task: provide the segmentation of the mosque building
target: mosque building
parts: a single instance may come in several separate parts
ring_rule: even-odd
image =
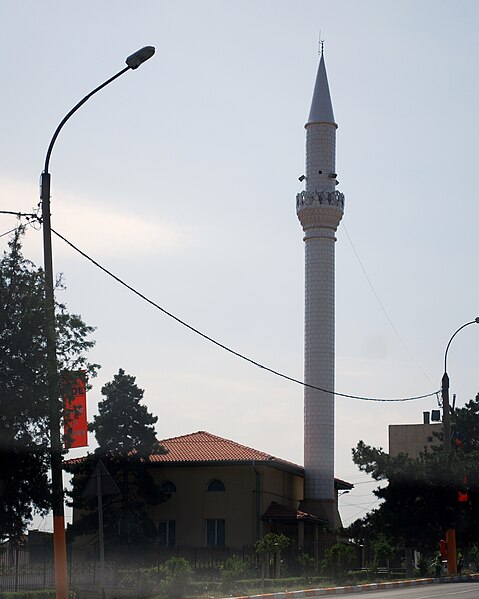
[[[149,515],[156,524],[159,534],[159,545],[167,555],[184,555],[192,559],[202,555],[201,551],[242,551],[271,531],[289,535],[298,550],[309,551],[319,558],[328,544],[335,542],[331,532],[341,527],[338,505],[338,492],[350,490],[354,485],[334,477],[335,287],[335,233],[343,215],[345,196],[336,189],[338,184],[335,161],[335,142],[337,125],[334,117],[323,52],[321,53],[311,108],[306,126],[306,171],[300,178],[305,187],[296,197],[297,215],[304,232],[305,255],[304,392],[304,467],[204,431],[158,441],[168,450],[166,454],[150,456],[149,461],[153,478],[166,494],[167,501],[148,508]],[[74,510],[74,522],[85,514]],[[67,468],[82,460],[78,459],[67,461]],[[91,548],[91,540],[85,539],[84,545]],[[78,538],[77,549],[81,549],[82,541]]]

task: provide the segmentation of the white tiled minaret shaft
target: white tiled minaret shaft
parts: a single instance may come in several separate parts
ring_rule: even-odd
[[[306,167],[305,190],[297,195],[297,214],[304,231],[305,253],[305,315],[304,374],[306,383],[330,391],[334,391],[335,371],[335,232],[343,215],[344,195],[336,191],[335,140],[337,127],[334,118],[323,54],[321,55],[309,118],[306,124]],[[304,396],[304,436],[305,502],[313,504],[318,503],[333,504],[335,496],[334,483],[334,394],[305,387]],[[331,509],[327,508],[328,520],[334,519]]]

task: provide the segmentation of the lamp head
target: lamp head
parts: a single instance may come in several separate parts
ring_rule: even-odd
[[[155,52],[155,48],[152,46],[145,46],[128,57],[125,62],[126,62],[127,66],[134,70],[138,68],[141,64],[153,56]]]
[[[476,317],[475,320],[475,322],[479,324],[479,317]]]

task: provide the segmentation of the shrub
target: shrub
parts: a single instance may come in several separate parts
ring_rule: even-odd
[[[164,563],[161,567],[161,572],[163,573],[164,577],[160,585],[161,592],[169,599],[181,599],[186,595],[191,579],[191,575],[192,571],[190,563],[185,558],[177,557],[173,557]]]
[[[0,599],[55,599],[56,594],[54,590],[34,590],[32,591],[4,592],[0,592]],[[70,593],[70,597],[73,595]]]
[[[331,576],[336,579],[344,576],[352,567],[355,559],[355,552],[352,546],[342,543],[337,543],[325,552],[325,558],[322,563],[321,566],[322,573],[326,575]]]
[[[479,571],[479,548],[476,544],[469,549],[467,556],[470,567],[473,571]]]
[[[249,568],[242,558],[236,555],[229,556],[221,567],[221,576],[223,580],[223,590],[229,592],[240,579],[244,578]]]
[[[432,569],[431,560],[426,557],[425,555],[421,554],[420,558],[419,558],[417,566],[418,566],[419,576],[424,577],[428,575]]]
[[[301,567],[303,576],[307,576],[313,574],[315,567],[315,561],[314,557],[307,553],[302,553],[298,555],[297,560]]]
[[[389,561],[394,555],[394,549],[390,543],[386,539],[383,535],[379,535],[372,543],[373,555],[373,560],[370,565],[370,569],[371,573],[376,573],[379,566],[383,564],[387,567],[387,571],[389,572]]]
[[[263,575],[269,576],[272,565],[276,577],[279,577],[281,564],[281,551],[291,544],[291,539],[282,533],[278,534],[274,533],[267,533],[264,537],[255,543],[255,551],[263,556]]]

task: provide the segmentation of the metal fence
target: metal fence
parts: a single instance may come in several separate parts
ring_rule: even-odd
[[[201,547],[179,546],[168,548],[148,548],[125,551],[118,548],[110,548],[108,559],[104,564],[102,577],[101,572],[98,547],[94,545],[87,550],[70,545],[67,550],[68,564],[68,579],[70,587],[81,590],[99,590],[102,586],[117,589],[137,587],[146,569],[161,571],[161,565],[174,556],[187,559],[198,575],[213,575],[231,555],[238,556],[259,572],[261,560],[251,545],[238,548],[224,547]],[[0,549],[0,591],[38,590],[55,588],[52,548],[46,545],[42,550],[25,547],[10,547]],[[296,548],[291,547],[284,550],[281,557],[285,567],[292,573],[299,568],[298,557],[300,553]],[[311,556],[315,556],[317,567],[331,543],[321,542],[305,549]]]

